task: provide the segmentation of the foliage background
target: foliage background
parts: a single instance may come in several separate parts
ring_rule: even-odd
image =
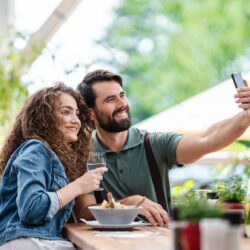
[[[137,0],[123,0],[116,11],[116,18],[102,39],[98,41],[99,46],[104,46],[109,54],[109,59],[103,59],[106,64],[111,65],[125,77],[126,89],[130,100],[133,106],[133,114],[134,122],[139,121],[182,101],[203,90],[228,78],[232,71],[249,71],[249,48],[250,32],[249,28],[250,18],[250,2],[246,0],[233,1],[225,0],[205,0],[201,1],[193,0],[186,1],[180,0],[157,1]]]
[[[1,57],[0,64],[0,125],[1,129],[0,138],[0,142],[2,141],[6,133],[8,132],[10,124],[13,120],[14,115],[18,112],[20,105],[24,102],[25,98],[28,94],[27,88],[25,84],[21,82],[21,64],[20,66],[22,60],[18,51],[14,45],[14,39],[12,40],[8,39],[5,35],[0,38],[0,53]]]
[[[250,2],[246,0],[233,1],[229,0],[185,0],[152,1],[142,0],[121,0],[119,5],[114,11],[114,19],[103,37],[96,42],[96,46],[102,48],[104,52],[93,63],[100,63],[121,73],[124,78],[125,86],[129,100],[133,107],[132,112],[133,122],[135,123],[178,103],[191,96],[228,78],[232,71],[249,71],[250,13]],[[27,61],[28,55],[23,55],[15,48],[14,42],[7,44],[1,41],[0,48],[0,144],[12,121],[28,93],[27,88],[28,84],[21,81],[22,73],[20,69]]]
[[[31,63],[35,57],[41,53],[42,43],[33,45],[28,54],[23,53],[21,50],[16,48],[15,43],[16,39],[26,39],[23,34],[17,32],[14,36],[8,36],[8,34],[5,34],[0,37],[0,98],[0,144],[4,139],[6,135],[9,131],[10,127],[28,95],[28,85],[32,83],[22,82],[22,75],[27,67],[31,65]]]

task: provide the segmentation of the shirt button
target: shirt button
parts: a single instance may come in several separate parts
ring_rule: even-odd
[[[120,168],[119,173],[122,174],[123,172],[122,168],[121,170]]]

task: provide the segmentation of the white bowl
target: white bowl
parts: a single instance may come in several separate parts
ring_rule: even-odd
[[[142,207],[128,206],[125,207],[127,208],[103,208],[100,206],[90,206],[88,207],[92,214],[99,223],[102,224],[110,225],[115,224],[115,225],[122,224],[128,224],[132,223],[138,214]]]

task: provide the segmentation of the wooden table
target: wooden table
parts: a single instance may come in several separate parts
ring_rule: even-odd
[[[137,227],[130,231],[103,231],[95,230],[90,227],[85,225],[82,222],[77,224],[66,224],[66,228],[68,237],[71,241],[81,249],[88,250],[126,250],[130,249],[137,250],[173,250],[173,230],[161,227],[153,227],[149,226],[143,227]],[[250,239],[242,238],[241,243],[241,250],[250,250]],[[147,236],[148,237],[138,237],[141,236]]]

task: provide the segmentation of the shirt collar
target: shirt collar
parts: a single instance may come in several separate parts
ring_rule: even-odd
[[[137,129],[138,128],[132,127],[128,130],[128,137],[126,142],[121,151],[127,150],[135,147],[142,143],[143,143],[143,139],[145,135],[146,131]],[[96,147],[96,151],[104,152],[105,153],[112,152],[112,151],[103,146],[100,141],[98,137],[96,132],[95,131],[94,138]]]

